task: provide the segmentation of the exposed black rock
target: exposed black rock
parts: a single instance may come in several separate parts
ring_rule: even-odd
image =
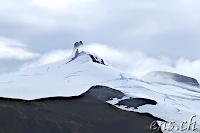
[[[154,71],[149,73],[145,76],[157,77],[165,79],[171,79],[176,81],[179,82],[194,86],[199,86],[199,84],[197,80],[193,78],[186,76],[175,73],[166,72],[162,71]]]
[[[92,55],[89,55],[91,58],[93,62],[98,63],[99,63],[97,59]]]
[[[122,92],[111,88],[104,86],[100,86],[98,85],[96,86],[91,87],[86,93],[82,94],[85,95],[90,95],[99,99],[105,101],[111,100],[112,98],[116,98],[120,99],[125,96]]]
[[[115,104],[120,106],[121,105],[127,106],[128,108],[133,107],[136,109],[140,106],[142,106],[148,104],[155,105],[158,103],[155,101],[150,99],[138,98],[133,98],[129,99],[121,100],[119,103]]]
[[[102,58],[100,62],[99,60],[96,56],[95,58],[94,55],[89,54],[89,55],[91,58],[93,62],[105,65],[104,60]]]
[[[104,64],[105,65],[104,61],[105,60],[101,59],[101,64]]]
[[[79,50],[77,49],[75,53],[75,57],[77,57],[79,54]]]
[[[134,133],[148,133],[152,132],[159,133],[162,131],[151,131],[150,126],[152,122],[159,119],[154,117],[149,114],[142,114],[134,112],[129,112],[118,109],[98,99],[91,96],[78,96],[80,97],[62,98],[57,97],[53,98],[48,98],[32,101],[28,101],[7,99],[1,98],[0,103],[0,132],[3,133]]]

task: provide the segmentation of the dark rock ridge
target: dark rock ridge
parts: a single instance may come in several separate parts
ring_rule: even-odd
[[[189,85],[196,86],[198,87],[199,85],[198,81],[196,79],[186,76],[175,73],[173,73],[162,71],[154,71],[152,72],[151,72],[146,75],[147,77],[149,76],[154,77],[158,77],[164,79],[171,79],[178,82],[184,83]]]
[[[80,96],[76,97],[67,98],[63,97],[61,98],[57,97],[51,98],[47,98],[31,101],[17,100],[1,98],[0,101],[0,132],[3,133],[134,133],[151,133],[149,132],[161,133],[161,131],[156,130],[152,132],[149,128],[152,122],[160,119],[148,114],[142,114],[134,112],[129,112],[118,109],[98,99],[91,96]]]

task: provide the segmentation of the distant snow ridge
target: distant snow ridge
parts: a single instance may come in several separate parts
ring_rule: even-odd
[[[182,75],[176,73],[172,73],[163,71],[154,71],[149,73],[145,76],[150,77],[155,77],[165,79],[171,79],[175,81],[190,85],[195,86],[197,86],[198,88],[199,84],[198,81],[196,79]]]

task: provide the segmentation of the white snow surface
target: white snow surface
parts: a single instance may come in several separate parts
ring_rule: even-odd
[[[151,99],[157,101],[158,105],[146,105],[142,106],[137,109],[132,108],[128,108],[117,106],[117,107],[128,111],[145,112],[149,113],[155,116],[170,122],[171,121],[176,121],[175,127],[177,127],[185,120],[189,121],[189,118],[193,115],[197,115],[194,119],[197,123],[196,128],[197,126],[197,131],[184,131],[187,132],[200,132],[200,113],[198,105],[200,105],[200,88],[182,84],[174,84],[158,82],[148,82],[139,79],[131,75],[127,74],[112,67],[92,62],[92,60],[88,54],[84,53],[68,63],[69,59],[29,69],[20,71],[16,73],[12,74],[0,75],[0,97],[23,99],[28,100],[32,100],[42,98],[59,96],[66,97],[78,96],[82,94],[88,90],[92,86],[97,85],[101,85],[110,87],[120,91],[124,93],[128,97],[134,97]],[[118,99],[113,99],[116,101],[107,101],[111,104],[115,104]],[[180,132],[175,130],[169,132]]]

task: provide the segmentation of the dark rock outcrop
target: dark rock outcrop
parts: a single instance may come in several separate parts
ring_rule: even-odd
[[[91,58],[93,62],[105,65],[103,58],[102,60],[101,58],[99,62],[99,60],[96,56],[95,58],[94,55],[89,54],[89,55]]]
[[[114,98],[120,99],[125,96],[122,92],[105,86],[96,85],[98,86],[93,86],[85,93],[82,95],[90,95],[104,101],[106,101],[110,100]]]

